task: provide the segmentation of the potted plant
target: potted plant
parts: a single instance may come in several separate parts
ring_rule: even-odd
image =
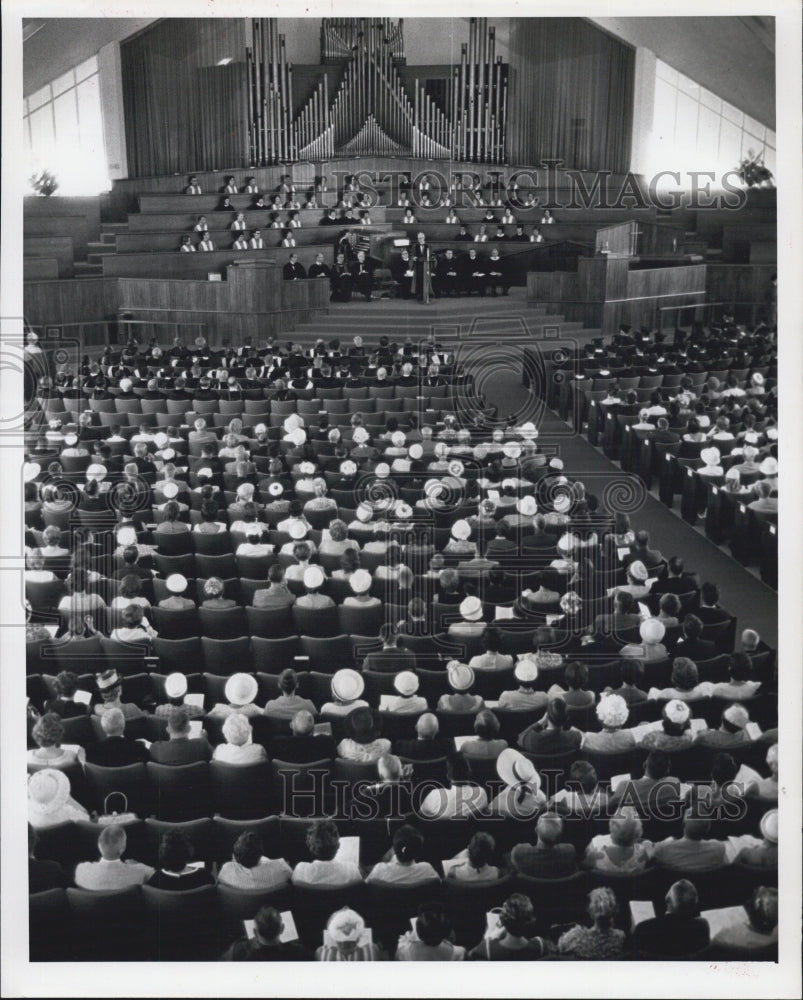
[[[38,195],[46,197],[52,196],[58,188],[58,182],[55,176],[47,170],[43,170],[38,174],[33,174],[30,178],[31,185]]]
[[[763,150],[758,155],[750,148],[747,154],[740,162],[736,172],[745,186],[750,187],[774,187],[774,179],[772,173],[765,165],[763,159]]]

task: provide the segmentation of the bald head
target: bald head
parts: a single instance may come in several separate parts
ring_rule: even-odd
[[[537,820],[536,831],[539,844],[546,846],[551,846],[557,843],[560,839],[563,828],[563,823],[561,818],[556,814],[545,813]]]
[[[741,641],[743,649],[748,652],[756,650],[760,641],[760,636],[754,629],[746,629],[742,632]]]
[[[432,740],[437,736],[439,729],[438,721],[435,715],[431,713],[424,713],[418,720],[416,724],[416,730],[418,738],[424,740]]]
[[[299,710],[293,717],[291,721],[291,730],[295,735],[302,736],[307,736],[312,734],[315,725],[313,716],[308,710]]]

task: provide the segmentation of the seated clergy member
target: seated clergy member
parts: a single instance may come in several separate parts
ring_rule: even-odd
[[[150,879],[155,869],[134,860],[122,861],[122,856],[126,848],[127,838],[124,826],[112,824],[103,828],[98,839],[98,844],[101,860],[97,862],[80,862],[76,868],[74,881],[78,888],[100,891],[118,890],[133,885],[140,885]]]
[[[487,272],[487,286],[492,296],[497,295],[497,289],[501,289],[503,295],[507,295],[511,284],[509,274],[508,264],[500,255],[497,247],[493,247],[490,256],[486,262]]]
[[[198,245],[198,250],[208,252],[214,251],[215,247],[207,231],[202,234],[202,238]]]
[[[294,253],[290,255],[288,262],[283,267],[283,276],[284,280],[301,280],[306,278],[306,269],[299,263],[297,254]]]
[[[367,301],[371,301],[373,284],[373,265],[367,257],[365,251],[360,250],[357,254],[357,259],[351,266],[350,270],[352,278],[352,287],[362,294]]]
[[[184,192],[191,195],[202,195],[202,189],[198,181],[197,176],[193,175],[189,177],[189,182]]]
[[[181,252],[195,252],[196,250],[195,246],[192,243],[191,235],[187,234],[182,237],[182,242],[180,248],[179,248]]]
[[[307,277],[311,279],[324,278],[328,280],[332,278],[332,270],[324,262],[324,256],[321,252],[315,255],[314,263],[310,266]]]
[[[248,242],[249,249],[263,249],[265,245],[261,235],[261,230],[255,229],[252,233],[250,240]]]

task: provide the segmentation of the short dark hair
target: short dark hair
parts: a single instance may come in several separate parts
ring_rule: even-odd
[[[468,845],[467,851],[469,864],[473,869],[478,870],[488,863],[493,859],[496,848],[496,844],[494,838],[489,834],[485,832],[477,832],[472,837]]]
[[[752,661],[746,653],[738,652],[731,655],[729,670],[729,675],[732,680],[741,681],[746,681],[752,676]]]
[[[596,787],[598,783],[598,775],[593,765],[586,761],[574,761],[570,767],[568,777],[570,782],[579,785],[580,789],[585,793],[591,793]]]
[[[184,830],[172,829],[164,833],[161,839],[159,847],[159,867],[172,872],[181,872],[192,858],[194,853],[192,843]]]
[[[69,698],[74,694],[78,687],[78,677],[73,671],[60,671],[56,678],[56,685],[59,694]]]
[[[500,732],[500,724],[498,718],[491,710],[483,709],[476,715],[474,723],[474,731],[476,735],[482,739],[489,740],[497,738]]]
[[[687,614],[683,623],[683,629],[684,633],[687,638],[698,638],[702,635],[703,626],[702,621],[696,616],[692,614]]]
[[[569,729],[571,724],[568,715],[568,709],[565,700],[559,696],[550,700],[547,707],[547,717],[552,724],[561,729]]]
[[[719,589],[716,584],[709,582],[704,582],[701,587],[701,597],[703,602],[707,605],[715,605],[719,602],[720,594]]]
[[[657,750],[651,750],[646,759],[644,767],[646,776],[655,779],[665,778],[670,772],[670,755],[664,751],[655,749]]]
[[[578,690],[583,689],[588,685],[589,675],[588,667],[583,663],[579,661],[572,661],[565,667],[564,677],[566,682],[572,690]]]
[[[281,583],[285,576],[285,570],[281,563],[276,562],[272,564],[268,569],[268,573],[267,576],[269,583]]]
[[[275,907],[269,906],[262,906],[257,912],[254,919],[255,929],[261,939],[272,941],[276,939],[281,932],[283,924],[281,914]]]
[[[627,657],[622,657],[619,662],[619,667],[623,684],[634,685],[643,677],[644,669],[644,664],[640,659]]]
[[[234,860],[246,868],[250,869],[258,865],[263,853],[263,847],[261,839],[257,833],[253,831],[247,831],[240,834],[235,842],[233,849],[233,856]]]
[[[535,917],[531,900],[528,896],[518,893],[513,893],[505,902],[501,909],[500,922],[507,932],[516,937],[524,937],[531,933]]]
[[[720,786],[730,781],[734,780],[739,770],[739,766],[733,756],[728,753],[717,753],[714,758],[711,769],[711,776],[713,781]]]
[[[307,832],[306,841],[307,848],[315,859],[326,861],[332,860],[337,853],[340,843],[338,829],[332,820],[325,819],[316,821]]]
[[[682,558],[678,556],[671,556],[668,561],[668,570],[674,575],[681,575],[684,570],[684,562]]]
[[[295,671],[291,668],[286,668],[280,673],[278,680],[279,689],[285,694],[289,694],[295,691],[298,685],[298,679]]]
[[[397,860],[405,862],[411,860],[415,861],[419,858],[423,850],[424,842],[423,836],[418,829],[408,824],[404,824],[395,831],[392,841],[393,847]]]
[[[489,652],[498,652],[500,648],[502,640],[502,635],[500,629],[490,626],[484,629],[482,637],[485,649]]]
[[[452,924],[445,910],[440,904],[432,902],[420,904],[416,925],[416,933],[421,942],[431,947],[435,947],[451,936],[452,930]]]

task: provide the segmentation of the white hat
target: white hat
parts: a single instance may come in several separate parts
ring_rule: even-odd
[[[348,943],[359,943],[366,931],[364,919],[354,910],[345,907],[332,914],[327,925],[327,932],[332,941],[337,944]]]
[[[659,643],[664,637],[666,629],[664,623],[656,618],[648,618],[641,622],[639,631],[640,636],[645,643]]]
[[[459,605],[459,611],[463,619],[469,621],[478,621],[482,619],[483,611],[482,601],[477,597],[472,595],[465,598]]]
[[[373,510],[368,504],[360,503],[356,510],[356,518],[363,523],[370,521],[373,515]]]
[[[471,527],[466,519],[459,519],[451,526],[451,534],[454,539],[463,541],[468,539],[471,533]]]
[[[689,720],[691,713],[689,706],[683,701],[678,699],[673,699],[665,704],[663,712],[667,720],[674,724],[681,725]]]
[[[759,468],[759,470],[763,476],[774,477],[778,475],[778,463],[776,459],[772,457],[767,457],[762,462]]]
[[[260,424],[255,425],[253,429],[255,435],[265,434],[268,430],[267,426],[263,423],[258,423]]]
[[[299,472],[304,476],[312,476],[315,471],[315,464],[311,462],[306,461],[299,464]]]
[[[25,482],[34,481],[41,471],[41,465],[34,462],[25,462],[23,469],[23,477]],[[89,474],[89,470],[87,470],[87,475]]]
[[[284,491],[284,489],[281,483],[277,481],[272,481],[268,487],[268,491],[270,495],[276,497],[281,496]]]
[[[211,468],[207,467],[204,467],[197,470],[196,475],[199,479],[202,478],[212,478],[214,474]]]
[[[726,480],[739,482],[741,477],[739,470],[734,467],[730,467],[725,474],[725,478]]]
[[[93,463],[86,469],[86,476],[87,480],[95,480],[99,482],[103,480],[107,474],[107,470],[105,466],[101,464]]]
[[[303,422],[298,414],[291,414],[283,421],[283,428],[286,433],[290,434],[295,430],[303,426]]]
[[[764,375],[760,372],[754,372],[751,377],[751,382],[755,385],[763,385],[765,381]]]
[[[40,815],[46,815],[55,812],[68,802],[70,794],[70,783],[68,777],[63,771],[53,768],[45,768],[32,775],[28,782],[28,790],[29,810]]]
[[[369,592],[372,582],[372,578],[369,572],[364,569],[357,569],[351,575],[349,581],[352,591],[356,594],[363,594]],[[305,575],[305,584],[306,582],[306,573]]]
[[[636,560],[628,565],[628,572],[634,580],[641,581],[646,581],[648,578],[648,572],[646,566],[641,560]]]
[[[300,520],[295,520],[289,525],[288,532],[292,540],[298,541],[305,538],[307,534],[307,526]]]
[[[759,435],[754,431],[748,431],[744,433],[743,441],[746,446],[751,446],[757,444],[759,440]],[[757,449],[753,449],[754,455],[757,451]]]
[[[524,516],[532,516],[536,514],[537,510],[537,504],[534,497],[529,495],[521,498],[517,501],[517,509],[520,514]]]
[[[520,752],[513,748],[505,748],[498,757],[496,763],[497,773],[502,781],[509,787],[513,787],[523,784],[534,785],[537,791],[540,787],[540,778],[534,764]]]
[[[236,673],[227,680],[225,687],[225,696],[230,705],[243,706],[253,702],[258,692],[258,683],[254,677],[246,673]]]
[[[520,683],[529,684],[534,682],[538,676],[538,666],[533,656],[525,655],[518,659],[514,669],[514,676]]]
[[[167,676],[164,684],[165,694],[167,698],[172,699],[182,697],[187,693],[188,685],[186,676],[180,672],[174,672]]]
[[[570,554],[575,546],[576,539],[570,532],[566,532],[557,540],[556,547],[561,554],[566,555]]]
[[[765,434],[768,440],[777,440],[778,436],[778,431],[777,427],[770,426],[765,430]]]
[[[413,511],[410,505],[403,501],[399,501],[396,505],[395,510],[395,516],[401,520],[409,520],[413,515]]]
[[[390,466],[386,463],[379,463],[376,467],[374,471],[377,478],[384,479],[389,477],[390,473]]]
[[[78,438],[76,434],[72,433],[65,435],[64,442],[67,446],[73,446],[77,444]]]
[[[166,589],[171,593],[178,594],[182,593],[187,589],[188,582],[185,576],[179,573],[169,574],[165,582]]]
[[[392,434],[391,438],[391,442],[394,447],[399,448],[404,447],[406,440],[406,436],[403,431],[397,431]]]
[[[305,443],[307,438],[306,432],[302,427],[298,427],[290,433],[289,438],[296,447],[299,447]]]
[[[423,455],[423,446],[419,443],[415,443],[410,446],[408,450],[408,454],[409,458],[416,461],[421,459]]]
[[[450,475],[457,478],[462,477],[464,470],[464,466],[462,461],[455,459],[449,463],[448,468]]]
[[[488,446],[482,443],[475,446],[472,451],[473,458],[478,461],[484,461],[489,452]]]
[[[715,446],[701,450],[700,456],[706,466],[716,466],[721,457],[719,450]]]
[[[556,513],[564,514],[568,512],[571,507],[572,500],[567,493],[561,492],[553,499],[553,508]]]
[[[394,679],[394,686],[397,692],[403,696],[408,697],[413,695],[419,690],[419,680],[416,674],[411,671],[401,671]]]
[[[453,690],[459,692],[467,691],[473,686],[475,678],[473,669],[467,665],[456,660],[451,660],[447,665],[447,670],[448,682]]]
[[[169,437],[165,432],[161,431],[154,434],[154,442],[158,449],[163,449],[169,442]]]
[[[620,695],[614,694],[611,694],[602,696],[596,710],[597,717],[604,726],[615,727],[620,727],[626,722],[629,715],[629,711],[626,701]]]
[[[345,460],[340,464],[339,469],[341,475],[348,476],[352,476],[356,475],[357,467],[356,463],[352,460]]]
[[[743,705],[735,703],[728,706],[723,713],[723,718],[732,725],[740,729],[744,729],[750,721],[749,713]]]
[[[125,393],[131,390],[133,386],[132,380],[128,378],[124,378],[119,381],[119,386]]]
[[[760,824],[760,829],[764,839],[774,844],[778,843],[778,809],[771,809],[763,815]]]
[[[519,458],[521,454],[521,447],[516,441],[508,441],[503,447],[503,452],[506,457],[514,460]]]
[[[137,533],[135,528],[130,525],[124,525],[117,531],[116,538],[119,546],[127,546],[136,544],[137,538]]]
[[[567,614],[575,614],[579,612],[582,606],[582,600],[578,594],[574,591],[567,591],[560,599],[559,604],[560,608]]]
[[[331,689],[334,696],[342,702],[350,702],[358,699],[364,691],[364,681],[360,673],[351,668],[344,668],[336,672],[332,678]]]
[[[176,451],[172,448],[164,448],[161,453],[163,459],[169,461],[173,460],[176,456]]]
[[[368,431],[363,426],[359,426],[354,429],[352,436],[352,441],[358,445],[365,444],[369,439]]]
[[[564,463],[560,458],[554,457],[549,462],[549,468],[558,471],[562,471],[564,467]]]
[[[325,576],[321,567],[316,565],[311,565],[305,571],[303,577],[304,586],[309,590],[319,589],[323,584],[325,580]]]
[[[163,495],[169,499],[175,498],[179,492],[179,488],[177,483],[173,481],[168,481],[160,488]]]

